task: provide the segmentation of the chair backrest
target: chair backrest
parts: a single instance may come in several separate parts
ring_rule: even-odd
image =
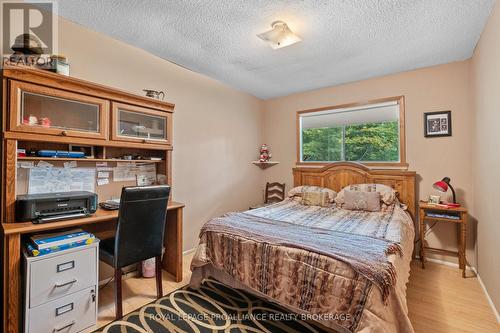
[[[158,185],[156,186],[130,187],[123,187],[121,195],[119,213],[115,241],[115,266],[119,268],[153,257],[161,255],[162,251],[170,186],[164,185]]]
[[[285,196],[285,183],[269,182],[266,183],[265,199],[265,203],[274,203],[279,202],[284,200]]]

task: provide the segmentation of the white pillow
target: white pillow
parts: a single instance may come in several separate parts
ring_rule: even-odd
[[[379,192],[381,200],[384,204],[389,205],[393,204],[396,200],[397,195],[397,191],[390,187],[386,185],[380,184],[356,184],[354,185],[349,185],[343,188],[337,195],[335,199],[336,204],[341,207],[345,202],[345,191],[349,190],[352,191],[375,192]]]
[[[345,203],[342,208],[349,210],[360,210],[373,212],[377,212],[381,210],[381,197],[379,192],[354,191],[348,190],[344,190],[344,197]]]

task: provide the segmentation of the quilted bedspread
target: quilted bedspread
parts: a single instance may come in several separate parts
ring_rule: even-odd
[[[297,313],[301,314],[339,332],[413,332],[408,316],[405,296],[414,237],[413,221],[399,204],[385,207],[381,212],[352,211],[331,207],[305,206],[291,198],[280,203],[243,213],[231,213],[207,222],[200,234],[200,243],[192,263],[192,285],[198,285],[204,277],[211,276],[235,288],[241,288],[273,301]]]

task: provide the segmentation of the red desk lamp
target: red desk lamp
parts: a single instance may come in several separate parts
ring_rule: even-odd
[[[440,181],[438,181],[433,184],[434,189],[435,189],[442,192],[447,192],[449,187],[452,191],[453,203],[445,203],[447,206],[452,207],[461,207],[459,206],[461,205],[456,202],[456,196],[454,188],[451,186],[449,177],[445,177]]]

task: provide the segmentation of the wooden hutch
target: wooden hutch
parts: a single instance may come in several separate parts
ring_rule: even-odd
[[[158,177],[163,183],[172,184],[172,120],[174,105],[163,101],[136,95],[112,88],[78,79],[31,68],[5,66],[2,71],[2,91],[1,198],[2,240],[3,332],[16,333],[21,331],[21,287],[22,283],[21,264],[22,239],[27,235],[44,231],[77,226],[90,231],[102,238],[112,235],[116,223],[117,211],[105,211],[100,209],[90,217],[42,224],[34,224],[30,222],[17,222],[15,216],[16,195],[28,193],[28,175],[30,168],[43,161],[61,169],[69,162],[83,168],[94,168],[105,165],[111,168],[133,156],[137,159],[132,163],[153,164]],[[171,273],[176,281],[182,280],[182,204],[170,201],[165,238],[166,253],[163,262],[164,269]],[[61,158],[32,156],[18,156],[18,149],[29,151],[49,150],[70,151],[70,145],[85,146],[93,153],[89,158]],[[94,187],[100,202],[120,195],[121,187],[128,185],[135,185],[135,181],[114,181],[110,179],[109,183]]]

